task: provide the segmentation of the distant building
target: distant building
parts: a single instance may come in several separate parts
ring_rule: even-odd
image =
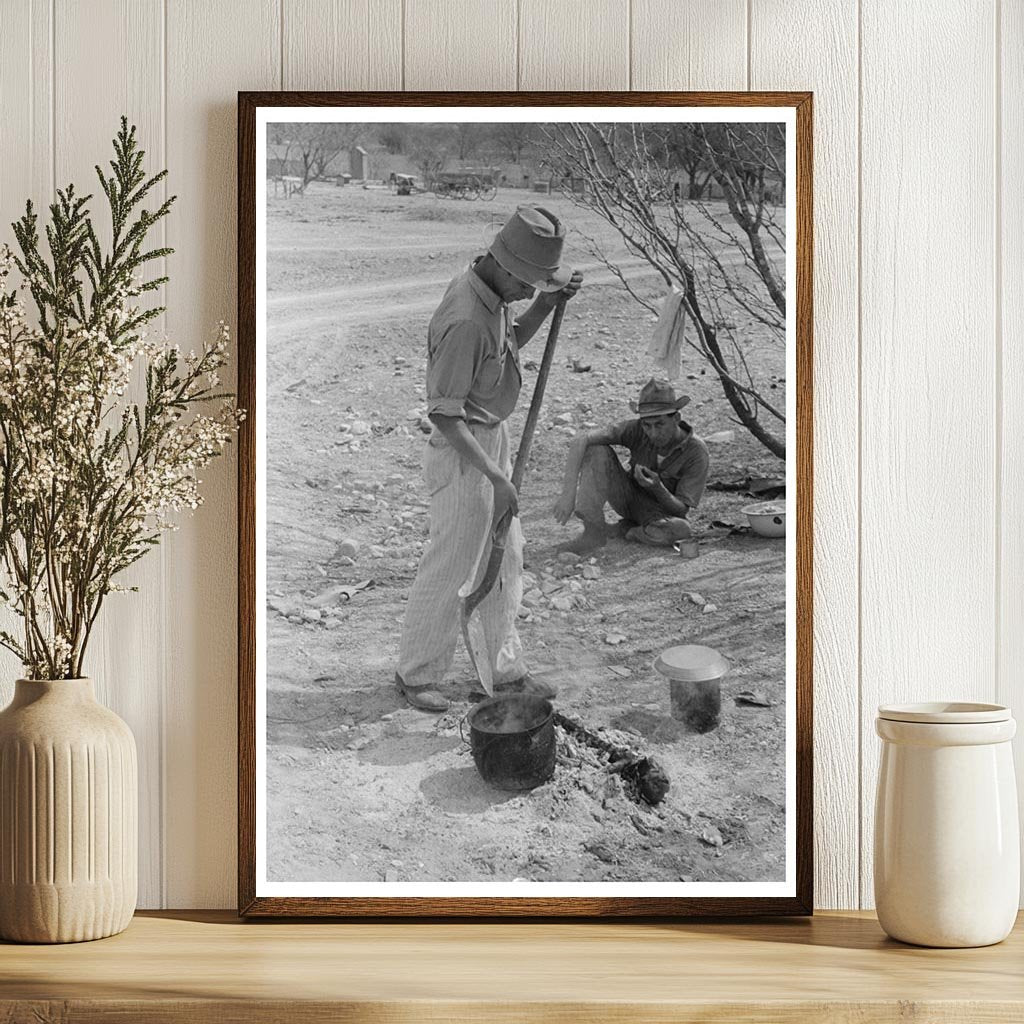
[[[355,146],[350,150],[348,155],[349,163],[349,172],[354,179],[365,180],[370,177],[369,170],[369,160],[367,150],[360,146]]]

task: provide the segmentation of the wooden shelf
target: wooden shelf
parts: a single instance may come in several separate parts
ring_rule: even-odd
[[[979,950],[925,950],[888,941],[870,913],[839,912],[769,922],[569,923],[243,922],[226,912],[141,912],[124,934],[97,942],[59,946],[0,945],[0,1020],[5,1024],[39,1023],[90,1024],[100,1021],[240,1024],[251,1021],[354,1022],[469,1022],[598,1024],[688,1022],[825,1022],[829,1024],[921,1021],[982,1023],[1024,1021],[1024,920],[1005,943]]]

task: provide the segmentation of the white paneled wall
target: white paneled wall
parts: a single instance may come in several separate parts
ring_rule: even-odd
[[[0,225],[15,219],[27,197],[45,205],[57,184],[93,189],[92,165],[104,159],[122,111],[137,125],[152,167],[167,165],[177,202],[164,228],[171,255],[163,330],[187,346],[235,315],[235,95],[238,90],[311,89],[810,89],[816,93],[815,473],[816,901],[821,908],[871,905],[871,818],[877,751],[872,718],[878,702],[943,696],[1024,703],[1024,296],[1024,3],[1015,0],[594,0],[0,0]],[[142,785],[141,905],[208,908],[233,905],[235,862],[235,468],[233,454],[205,475],[206,506],[131,574],[141,593],[110,600],[89,666],[105,699],[129,721],[139,741]],[[19,666],[0,658],[0,699],[6,699]]]

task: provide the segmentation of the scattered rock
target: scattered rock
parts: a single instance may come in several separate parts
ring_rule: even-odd
[[[718,608],[714,603],[709,603],[704,605],[702,609],[702,614],[707,614],[717,612]]]
[[[718,828],[713,825],[708,825],[702,832],[700,836],[701,841],[708,845],[719,849],[724,844],[724,840]]]
[[[635,828],[641,835],[650,836],[658,831],[661,831],[663,827],[659,825],[652,826],[646,822],[637,814],[630,814],[630,819]]]
[[[307,622],[314,623],[322,621],[323,616],[322,612],[316,608],[308,608],[302,611],[302,619]]]
[[[735,431],[730,430],[717,432],[709,435],[705,435],[701,438],[707,443],[729,443],[735,441]]]
[[[584,850],[593,856],[605,863],[612,864],[616,862],[615,854],[605,845],[598,841],[592,840],[584,843]]]
[[[317,610],[349,600],[351,596],[351,588],[344,585],[334,585],[319,593],[309,602],[312,609]],[[316,611],[319,619],[320,612]]]
[[[693,604],[703,608],[706,602],[702,594],[698,592],[684,592],[684,597]]]
[[[585,565],[582,570],[582,575],[584,579],[593,580],[600,578],[601,572],[596,566],[590,565]]]
[[[351,425],[351,430],[354,435],[368,435],[371,431],[371,425],[364,421],[356,420]]]
[[[610,645],[615,646],[624,642],[627,638],[626,636],[620,633],[609,633],[604,637],[604,642]]]
[[[298,609],[298,604],[294,599],[290,599],[277,596],[273,596],[267,598],[267,607],[281,615],[287,617],[296,613]]]
[[[762,691],[744,691],[735,695],[734,700],[737,705],[769,708],[775,706],[776,702],[771,699]]]
[[[347,556],[354,559],[358,554],[360,549],[360,545],[358,541],[352,538],[347,538],[338,545],[338,556]]]

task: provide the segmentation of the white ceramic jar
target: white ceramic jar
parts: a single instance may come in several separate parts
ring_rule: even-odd
[[[931,947],[974,947],[999,942],[1009,934],[1017,914],[1019,895],[1019,840],[1016,789],[1011,744],[1017,726],[1008,708],[995,704],[933,703],[880,706],[876,729],[883,742],[875,812],[874,887],[879,924],[894,939]]]

